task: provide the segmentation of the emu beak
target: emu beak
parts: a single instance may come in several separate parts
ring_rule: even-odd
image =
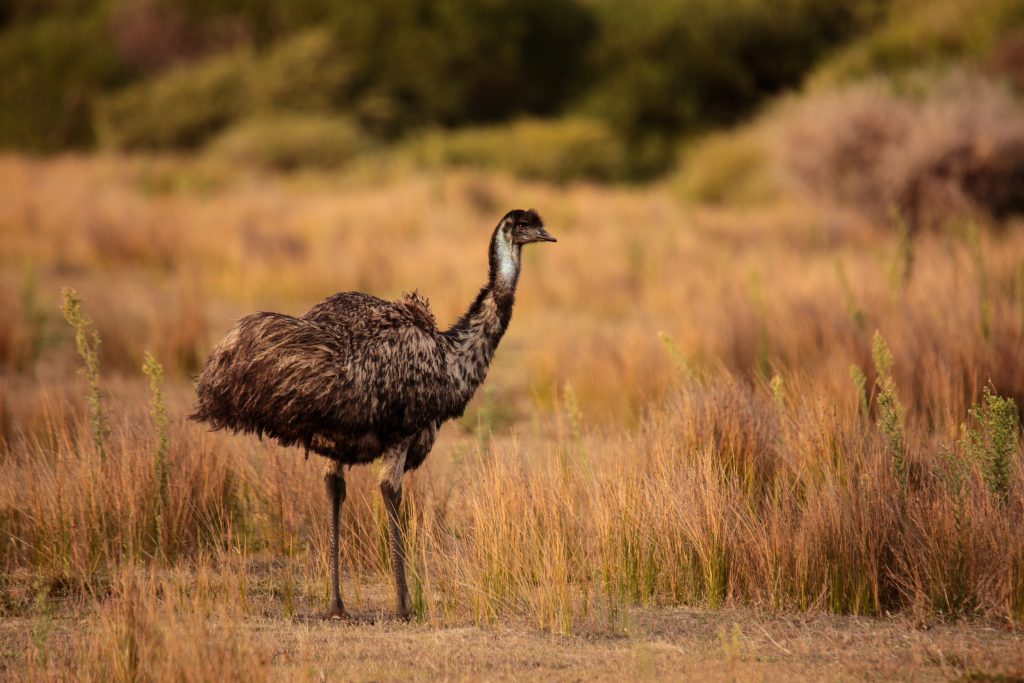
[[[545,228],[542,227],[538,228],[536,233],[531,240],[535,242],[557,242],[556,238],[547,232]]]
[[[520,245],[539,242],[557,242],[556,238],[547,232],[543,226],[531,226],[523,229],[518,234],[513,235],[513,243]]]

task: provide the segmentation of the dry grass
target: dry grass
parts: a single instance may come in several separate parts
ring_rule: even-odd
[[[859,641],[837,621],[827,639],[799,626],[790,641],[762,637],[760,618],[742,617],[739,636],[719,613],[695,612],[723,635],[662,624],[691,614],[669,608],[751,608],[787,614],[897,614],[963,641],[960,651],[892,622],[856,622],[880,640],[898,633],[913,644],[874,663],[886,677],[1021,673],[1018,634],[987,635],[983,628],[1017,628],[1024,616],[1024,487],[1019,428],[978,408],[988,383],[994,395],[1024,401],[1024,232],[980,228],[908,237],[852,225],[809,206],[778,203],[745,213],[687,209],[672,201],[671,189],[618,190],[582,185],[556,188],[455,171],[430,175],[370,164],[342,175],[265,176],[182,159],[0,159],[0,316],[0,556],[3,616],[17,635],[3,641],[2,664],[23,675],[109,679],[316,677],[326,643],[351,640],[368,668],[341,669],[343,678],[374,677],[374,639],[398,648],[436,633],[436,652],[466,647],[466,656],[423,669],[443,677],[514,677],[528,658],[517,653],[488,670],[484,654],[499,642],[541,649],[539,672],[609,661],[610,670],[652,677],[673,670],[720,677],[865,675],[869,666],[819,656]],[[446,427],[429,463],[408,482],[410,585],[420,626],[374,625],[333,630],[289,618],[315,613],[326,597],[326,522],[319,464],[270,444],[206,431],[182,419],[193,396],[186,377],[233,318],[255,308],[297,312],[335,290],[360,289],[387,297],[415,287],[432,298],[439,320],[453,321],[483,282],[488,230],[507,207],[540,208],[559,244],[528,251],[516,314],[485,387],[460,423]],[[388,606],[383,515],[368,468],[352,470],[344,517],[345,598],[364,617]],[[99,332],[105,457],[98,451],[71,333],[57,317],[58,291],[74,285]],[[141,364],[147,349],[166,367],[169,425],[164,471]],[[402,655],[377,671],[382,677],[404,678],[418,659]],[[892,369],[871,350],[876,329],[892,354]],[[1006,466],[1006,491],[992,487],[992,458]],[[792,652],[779,669],[757,657]],[[585,639],[545,640],[536,632],[583,635]],[[855,364],[865,379],[863,397],[850,377]],[[978,627],[941,625],[977,619]]]

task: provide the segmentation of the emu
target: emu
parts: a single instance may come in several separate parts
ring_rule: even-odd
[[[524,244],[557,241],[547,231],[539,215],[533,209],[511,211],[500,220],[489,242],[489,278],[466,313],[448,330],[440,331],[426,301],[414,292],[392,303],[357,291],[331,295],[299,318],[272,312],[258,312],[241,318],[211,353],[197,382],[197,406],[190,419],[207,422],[213,428],[271,437],[284,446],[299,445],[328,459],[324,477],[330,505],[331,542],[330,546],[331,596],[326,618],[349,618],[339,592],[339,516],[346,494],[343,466],[382,460],[380,487],[388,519],[397,616],[408,619],[409,599],[405,576],[405,555],[399,511],[404,473],[420,466],[432,448],[439,426],[445,421],[462,415],[470,398],[484,380],[494,352],[510,321]]]

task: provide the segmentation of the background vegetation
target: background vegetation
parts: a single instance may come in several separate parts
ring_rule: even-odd
[[[710,126],[739,121],[768,96],[797,85],[819,58],[885,18],[885,2],[847,4],[821,0],[623,2],[618,0],[540,2],[388,0],[375,3],[336,3],[320,0],[280,3],[263,0],[142,0],[133,3],[110,0],[11,1],[0,18],[0,65],[9,76],[4,83],[5,116],[0,125],[0,146],[42,151],[110,145],[123,149],[179,149],[196,147],[238,119],[269,110],[340,114],[357,119],[365,132],[385,142],[431,126],[447,128],[533,117],[586,114],[610,127],[619,144],[629,144],[629,176],[656,174],[672,162],[672,141]]]

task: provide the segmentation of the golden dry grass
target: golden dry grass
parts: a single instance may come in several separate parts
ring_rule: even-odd
[[[325,655],[338,678],[405,678],[421,663],[424,677],[515,677],[533,665],[537,676],[578,678],[608,662],[609,671],[654,676],[677,672],[714,677],[862,677],[874,670],[886,678],[1022,672],[1018,627],[1024,617],[1024,484],[1018,426],[1014,432],[1007,491],[993,490],[985,474],[994,431],[967,413],[989,382],[995,394],[1024,400],[1024,232],[964,224],[910,239],[807,204],[778,203],[745,213],[685,207],[665,188],[552,187],[468,172],[423,173],[376,161],[342,174],[260,175],[204,161],[113,157],[37,160],[0,159],[0,551],[5,629],[1,667],[26,676],[136,679],[316,676]],[[257,308],[300,312],[334,290],[357,289],[388,297],[413,287],[429,297],[442,324],[455,320],[483,281],[489,230],[507,208],[538,207],[560,243],[528,250],[514,319],[485,386],[463,420],[444,429],[432,457],[407,483],[411,587],[419,624],[331,627],[303,622],[326,598],[326,509],[318,462],[253,439],[211,433],[183,420],[193,396],[187,379],[235,317]],[[351,471],[343,547],[346,600],[365,618],[390,606],[382,517],[369,469]],[[94,446],[72,335],[58,315],[59,289],[76,287],[99,330],[106,456]],[[166,366],[169,413],[168,497],[162,504],[142,356],[149,349]],[[743,611],[735,646],[728,614],[703,610],[722,606],[813,617],[792,635],[802,654],[762,662],[761,655],[799,649],[763,637],[764,617]],[[901,637],[916,644],[858,663],[835,652]],[[877,329],[894,357],[891,381],[877,376],[871,344]],[[896,621],[830,621],[822,612],[902,616]],[[687,616],[725,628],[720,639],[684,625]],[[941,644],[907,625],[934,626],[960,646]],[[862,368],[869,393],[864,411],[850,367]],[[350,641],[365,667],[344,663],[343,644]],[[506,646],[514,653],[494,664],[487,654]],[[887,420],[885,389],[900,408]],[[644,623],[664,637],[635,635]]]

